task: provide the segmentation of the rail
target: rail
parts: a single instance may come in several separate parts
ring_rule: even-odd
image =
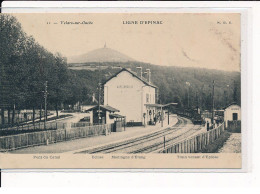
[[[190,138],[166,147],[165,148],[158,151],[160,153],[194,153],[198,152],[208,145],[216,140],[224,131],[224,123],[221,124],[221,125],[216,128],[211,130],[204,133],[199,134]]]

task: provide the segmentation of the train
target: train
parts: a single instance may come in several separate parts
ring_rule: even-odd
[[[183,110],[177,109],[173,111],[175,112],[174,113],[183,117],[185,117],[191,120],[193,124],[197,125],[201,125],[204,124],[204,120],[201,115],[202,114],[199,114],[197,110],[189,110],[181,109]]]

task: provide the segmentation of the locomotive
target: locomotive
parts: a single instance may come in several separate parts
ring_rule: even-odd
[[[183,116],[181,117],[185,117],[191,120],[194,125],[200,125],[204,124],[204,121],[201,115],[202,114],[199,114],[197,110],[189,110],[181,109],[183,110],[177,109],[174,112],[178,115]]]

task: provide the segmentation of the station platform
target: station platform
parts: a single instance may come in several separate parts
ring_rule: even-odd
[[[163,123],[163,127],[161,127],[161,123],[158,122],[156,125],[151,125],[135,127],[126,127],[126,130],[122,132],[113,132],[110,134],[106,136],[97,136],[85,138],[77,139],[69,141],[62,142],[46,145],[31,147],[15,150],[7,153],[24,154],[33,154],[50,153],[48,154],[55,153],[73,153],[78,152],[82,150],[91,148],[92,147],[101,146],[107,144],[114,143],[141,136],[161,130],[167,128],[167,127],[175,125],[178,121],[177,115],[170,115],[170,123],[168,126],[168,120],[169,119],[165,118]]]

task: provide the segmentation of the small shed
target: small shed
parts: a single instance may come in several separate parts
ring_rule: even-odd
[[[114,123],[114,118],[112,118],[108,115],[113,114],[116,112],[118,112],[120,111],[110,106],[106,105],[97,105],[88,109],[84,111],[87,112],[92,111],[93,119],[93,123],[96,124],[100,123],[101,124],[105,124]]]
[[[232,124],[238,125],[236,124],[241,122],[241,107],[238,105],[234,103],[233,103],[229,105],[225,108],[224,115],[224,120],[226,128],[229,128],[231,124],[234,125]]]

